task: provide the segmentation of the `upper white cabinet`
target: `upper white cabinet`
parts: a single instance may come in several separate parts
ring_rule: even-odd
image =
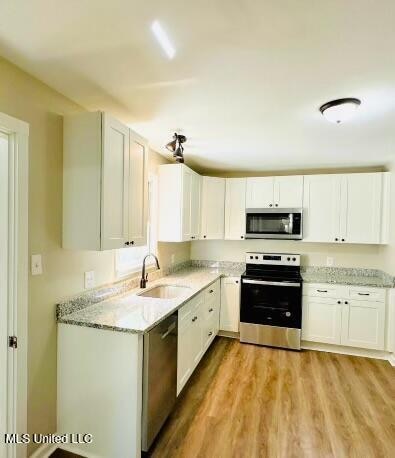
[[[202,179],[201,221],[200,230],[200,239],[224,239],[224,224],[225,202],[225,179],[205,176],[203,176]]]
[[[386,194],[387,182],[389,178],[387,173],[359,173],[357,174],[331,175],[319,175],[305,176],[304,183],[304,229],[303,240],[310,242],[365,243],[367,244],[386,243],[387,225],[386,211],[387,213]]]
[[[102,250],[113,249],[146,244],[147,197],[147,159],[148,149],[146,141],[108,114],[100,112],[93,112],[64,117],[63,193],[63,244],[65,248],[88,250]]]
[[[246,198],[246,178],[226,178],[225,205],[225,240],[241,240],[245,238],[246,222],[245,206]]]
[[[193,240],[199,238],[200,193],[200,189],[201,177],[189,168],[183,164],[167,164],[159,166],[159,241],[177,242]]]
[[[246,203],[246,208],[301,208],[303,200],[303,176],[281,176],[277,177],[259,177],[247,178]]]
[[[341,180],[340,175],[312,175],[304,177],[304,193],[303,216],[304,225],[303,228],[303,241],[314,242],[334,242],[339,238],[340,226],[340,188]]]

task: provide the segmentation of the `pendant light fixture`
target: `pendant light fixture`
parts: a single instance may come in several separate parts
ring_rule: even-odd
[[[186,142],[187,138],[183,135],[175,133],[173,136],[173,140],[166,145],[166,148],[173,153],[173,157],[175,158],[178,163],[184,163],[183,151],[184,151],[182,144]]]
[[[339,124],[351,119],[356,112],[361,103],[361,100],[354,98],[343,98],[341,99],[337,99],[326,103],[320,107],[320,111],[322,114],[328,121]]]

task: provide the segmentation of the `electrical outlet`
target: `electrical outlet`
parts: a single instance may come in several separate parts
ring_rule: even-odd
[[[32,275],[40,275],[43,273],[42,266],[42,258],[41,254],[36,254],[31,256],[31,271]]]
[[[95,284],[95,275],[94,271],[88,271],[84,273],[85,277],[85,289],[90,289],[94,288]]]
[[[173,265],[175,262],[175,254],[171,254],[171,264]]]
[[[327,267],[332,267],[334,264],[334,258],[332,257],[327,257],[326,262]]]

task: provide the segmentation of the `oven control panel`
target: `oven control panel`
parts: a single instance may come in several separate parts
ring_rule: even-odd
[[[246,264],[271,265],[285,265],[300,266],[300,254],[270,253],[252,252],[246,252]]]

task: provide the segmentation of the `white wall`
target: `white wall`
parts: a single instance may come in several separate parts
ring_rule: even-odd
[[[310,243],[290,241],[265,240],[225,241],[217,240],[212,241],[195,241],[191,243],[191,259],[200,260],[239,261],[244,261],[245,252],[250,251],[275,252],[284,253],[293,253],[302,254],[302,265],[325,266],[327,256],[334,257],[334,266],[343,267],[383,268],[382,247],[373,245],[343,245]]]

